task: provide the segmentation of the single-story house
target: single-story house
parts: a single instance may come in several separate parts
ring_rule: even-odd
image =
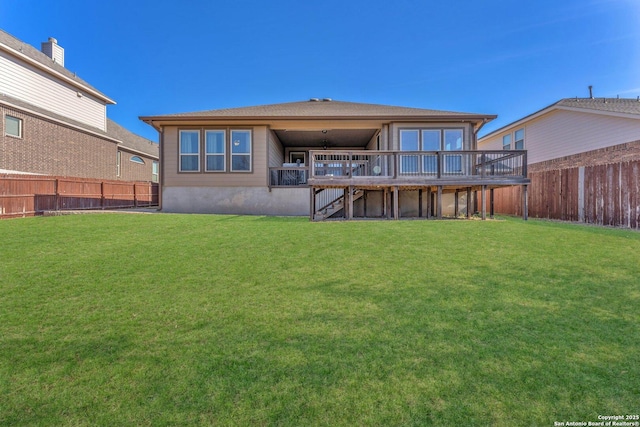
[[[160,134],[161,210],[171,212],[276,215],[308,215],[314,220],[333,218],[360,218],[442,217],[447,208],[446,195],[451,199],[451,215],[473,214],[471,194],[505,186],[529,184],[526,175],[526,151],[520,150],[477,151],[477,134],[484,124],[496,117],[492,115],[348,102],[314,98],[307,101],[143,117],[139,118],[155,128]]]

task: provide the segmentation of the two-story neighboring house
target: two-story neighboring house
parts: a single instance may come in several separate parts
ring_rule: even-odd
[[[43,43],[41,51],[0,30],[0,171],[7,173],[23,173],[117,180],[158,180],[158,145],[128,131],[107,118],[107,106],[115,102],[64,67],[64,50],[53,37]]]
[[[472,194],[510,185],[526,185],[526,152],[519,150],[477,151],[477,131],[496,116],[490,115],[346,102],[314,98],[308,101],[145,117],[140,118],[159,131],[161,152],[161,207],[163,211],[271,215],[308,215],[315,220],[331,218],[368,218],[441,217],[450,209],[449,215],[470,215],[474,210]],[[487,205],[483,203],[481,209],[484,218]]]
[[[529,208],[532,216],[611,225],[620,225],[635,228],[640,225],[640,98],[565,98],[479,138],[478,143],[479,149],[498,150],[526,149],[528,154],[528,170],[531,181]],[[518,198],[518,190],[500,190],[496,198],[499,212],[519,214],[519,205],[510,201]]]

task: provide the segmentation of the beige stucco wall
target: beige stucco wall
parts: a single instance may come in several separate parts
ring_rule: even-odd
[[[186,213],[233,214],[291,216],[308,216],[310,212],[310,190],[306,188],[273,188],[270,192],[268,188],[255,187],[163,187],[162,200],[162,212]]]
[[[601,114],[561,110],[554,110],[524,123],[479,141],[479,149],[486,150],[502,150],[502,137],[521,128],[525,129],[525,148],[528,152],[528,163],[531,164],[620,144],[640,139],[640,120]]]

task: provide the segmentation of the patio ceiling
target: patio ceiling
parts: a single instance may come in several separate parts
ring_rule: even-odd
[[[327,148],[365,147],[374,136],[379,129],[326,129],[324,130],[276,130],[275,132],[281,143],[286,147],[322,147],[326,145]]]

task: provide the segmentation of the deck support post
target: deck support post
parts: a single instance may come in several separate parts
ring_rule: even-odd
[[[437,206],[436,208],[437,212],[436,217],[437,215],[437,219],[442,219],[442,186],[437,186]]]
[[[466,203],[467,215],[467,219],[470,219],[471,217],[472,212],[471,203],[472,202],[471,197],[471,187],[467,187],[466,194]]]
[[[388,218],[388,209],[389,211],[388,204],[388,191],[387,187],[384,187],[383,192],[383,218]]]
[[[418,217],[421,218],[422,218],[423,214],[423,190],[421,187],[418,191]]]
[[[479,212],[478,199],[478,192],[476,188],[473,193],[473,210],[474,214],[477,214]]]
[[[399,195],[398,186],[394,186],[393,189],[393,219],[395,220],[399,219],[399,205],[398,207],[399,201]]]
[[[522,195],[523,215],[523,220],[527,221],[528,219],[528,185],[523,185],[522,188]]]
[[[481,216],[482,220],[486,220],[486,191],[487,187],[486,185],[482,185],[481,195],[482,199],[482,209]]]
[[[367,216],[367,194],[368,194],[366,190],[362,190],[364,191],[363,196],[363,215],[365,219]]]
[[[490,190],[490,218],[493,219],[494,217],[494,190],[492,187]]]
[[[310,187],[310,220],[313,221],[315,220],[316,209],[315,202],[316,196],[315,198],[316,192],[316,191],[314,187]]]
[[[459,214],[459,193],[458,189],[455,190],[454,203],[454,217],[457,218]]]
[[[432,205],[433,207],[432,198],[432,192],[431,187],[428,187],[427,190],[427,217],[429,220],[432,216]]]
[[[353,219],[353,188],[354,187],[350,186],[346,188],[347,194],[347,204],[348,206],[346,218],[349,220]]]

